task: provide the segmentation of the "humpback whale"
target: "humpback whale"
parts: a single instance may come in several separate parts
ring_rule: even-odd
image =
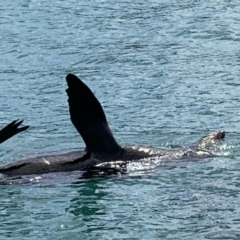
[[[13,136],[28,129],[30,127],[28,126],[20,127],[20,128],[18,127],[22,124],[23,120],[22,121],[16,120],[14,121],[13,121],[6,126],[2,129],[0,131],[0,144],[7,140]]]
[[[133,145],[121,145],[117,142],[112,133],[109,126],[103,109],[100,103],[88,86],[81,81],[78,77],[69,73],[66,77],[68,87],[66,91],[68,96],[69,112],[72,123],[84,141],[86,148],[78,151],[73,151],[62,154],[47,155],[26,159],[16,161],[0,167],[0,173],[9,176],[14,176],[34,174],[40,174],[54,172],[63,172],[80,170],[85,171],[108,169],[113,169],[116,163],[119,166],[126,166],[127,163],[133,161],[150,161],[153,159],[160,161],[166,160],[202,158],[203,157],[216,156],[216,152],[219,145],[225,137],[225,131],[220,131],[211,133],[193,144],[181,146],[173,149]]]

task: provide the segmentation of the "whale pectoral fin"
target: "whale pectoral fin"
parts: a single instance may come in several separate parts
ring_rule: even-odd
[[[20,127],[20,128],[18,127],[22,124],[23,120],[22,121],[16,120],[12,122],[3,128],[0,132],[0,143],[1,143],[5,141],[15,135],[28,129],[30,127],[28,126]]]
[[[121,148],[113,136],[111,131],[108,125],[106,117],[102,107],[100,103],[89,88],[82,82],[79,78],[72,74],[67,74],[66,80],[68,85],[68,89],[66,90],[68,97],[69,109],[72,123],[82,137],[86,145],[88,151],[98,153],[102,152],[106,154],[112,155],[120,151]]]

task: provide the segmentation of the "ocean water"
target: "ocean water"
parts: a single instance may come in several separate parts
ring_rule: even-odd
[[[133,143],[157,146],[172,146],[193,142],[212,131],[219,130],[226,130],[225,150],[232,153],[227,156],[222,156],[195,161],[177,162],[169,167],[159,167],[152,170],[118,176],[81,179],[78,172],[70,173],[52,174],[36,177],[27,183],[0,186],[0,239],[158,239],[240,239],[240,86],[240,6],[237,0],[213,1],[200,0],[136,1],[75,1],[45,1],[26,0],[22,1],[1,1],[0,28],[0,128],[15,119],[24,119],[24,123],[32,127],[26,132],[18,135],[0,146],[0,160],[3,164],[28,156],[55,151],[62,151],[85,146],[81,138],[70,122],[68,111],[65,76],[70,72],[79,76],[93,91],[104,107],[111,128],[119,143]]]

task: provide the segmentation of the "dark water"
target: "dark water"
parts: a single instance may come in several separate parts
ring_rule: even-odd
[[[25,133],[17,136],[1,145],[0,158],[2,164],[24,156],[85,146],[69,119],[67,102],[65,76],[69,72],[77,74],[91,87],[103,105],[112,129],[119,143],[142,143],[159,146],[165,146],[192,142],[213,130],[224,129],[227,133],[225,148],[233,153],[229,156],[206,159],[198,162],[178,163],[172,169],[159,168],[154,171],[117,177],[113,177],[77,180],[78,173],[47,175],[33,180],[34,184],[11,185],[0,186],[0,239],[240,239],[240,137],[240,81],[240,6],[237,0],[215,1],[85,1],[27,1],[1,1],[0,30],[1,53],[0,58],[0,127],[17,118],[23,119],[32,127]]]

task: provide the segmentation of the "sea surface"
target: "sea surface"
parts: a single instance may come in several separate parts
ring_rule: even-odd
[[[104,107],[110,127],[119,143],[142,144],[154,146],[172,147],[197,141],[203,136],[214,130],[226,130],[225,151],[231,154],[195,161],[175,162],[169,167],[159,167],[146,171],[133,171],[124,175],[90,178],[81,178],[79,172],[54,174],[30,177],[26,183],[0,185],[0,239],[21,239],[25,240],[56,239],[130,239],[219,239],[240,239],[240,6],[237,0],[178,0],[98,1],[84,1],[70,0],[48,1],[25,0],[21,1],[0,1],[0,128],[15,119],[24,119],[24,124],[32,126],[27,131],[12,138],[0,146],[0,160],[2,165],[18,159],[35,155],[69,150],[84,147],[84,143],[70,121],[67,102],[65,77],[67,73],[73,73],[80,77],[93,91]]]

